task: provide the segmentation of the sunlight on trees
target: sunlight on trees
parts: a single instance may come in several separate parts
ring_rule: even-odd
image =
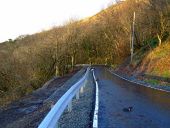
[[[0,44],[0,61],[1,59],[0,68],[0,104],[7,103],[4,101],[12,101],[42,86],[47,80],[51,79],[54,75],[61,76],[72,70],[76,64],[88,63],[91,64],[104,64],[113,65],[120,64],[124,59],[130,55],[130,46],[129,44],[130,40],[131,28],[133,17],[133,12],[136,11],[136,17],[134,47],[134,51],[138,50],[142,47],[147,45],[151,46],[153,41],[156,41],[156,45],[160,45],[169,38],[170,26],[170,5],[169,1],[155,0],[125,0],[127,1],[117,5],[111,6],[95,16],[85,20],[76,21],[78,19],[72,19],[61,26],[56,27],[51,30],[31,35],[24,35],[19,37],[15,40],[9,40],[4,43]]]

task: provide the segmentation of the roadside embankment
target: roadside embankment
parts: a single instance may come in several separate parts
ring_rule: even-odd
[[[60,77],[54,78],[46,83],[43,87],[35,91],[31,94],[26,96],[19,100],[12,103],[6,107],[5,108],[1,108],[0,113],[0,128],[36,128],[44,118],[46,115],[50,110],[52,105],[56,103],[61,96],[75,83],[77,82],[77,80],[81,78],[85,72],[85,69],[87,68],[84,68],[79,71],[76,71],[67,75],[63,77]]]
[[[161,89],[166,91],[170,91],[170,48],[170,44],[168,41],[160,46],[157,47],[151,50],[147,49],[141,49],[138,53],[134,55],[132,62],[130,62],[130,58],[129,58],[121,65],[116,69],[113,71],[117,74],[129,80],[137,82],[154,88]]]

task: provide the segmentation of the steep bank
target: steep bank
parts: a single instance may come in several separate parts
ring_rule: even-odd
[[[152,85],[154,87],[161,88],[166,90],[170,90],[170,42],[168,41],[161,45],[151,50],[142,50],[137,53],[134,57],[132,63],[130,63],[130,59],[128,59],[119,67],[116,70],[117,73],[132,80],[137,81],[148,84]]]

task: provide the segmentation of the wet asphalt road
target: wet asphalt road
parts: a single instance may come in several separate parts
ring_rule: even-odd
[[[130,83],[119,78],[110,73],[105,67],[98,66],[96,67],[95,68],[95,76],[97,77],[99,86],[99,128],[170,128],[170,93],[163,92],[155,90],[142,86]],[[123,110],[127,108],[131,106],[133,107],[131,112],[127,112]]]

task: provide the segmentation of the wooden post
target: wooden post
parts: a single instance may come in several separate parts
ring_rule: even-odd
[[[132,44],[132,25],[130,25],[130,52],[131,54]],[[130,62],[131,64],[131,61]]]
[[[134,11],[133,20],[132,33],[131,46],[131,63],[133,59],[134,47],[134,42],[135,28],[135,20],[136,16],[134,15],[136,15]]]

